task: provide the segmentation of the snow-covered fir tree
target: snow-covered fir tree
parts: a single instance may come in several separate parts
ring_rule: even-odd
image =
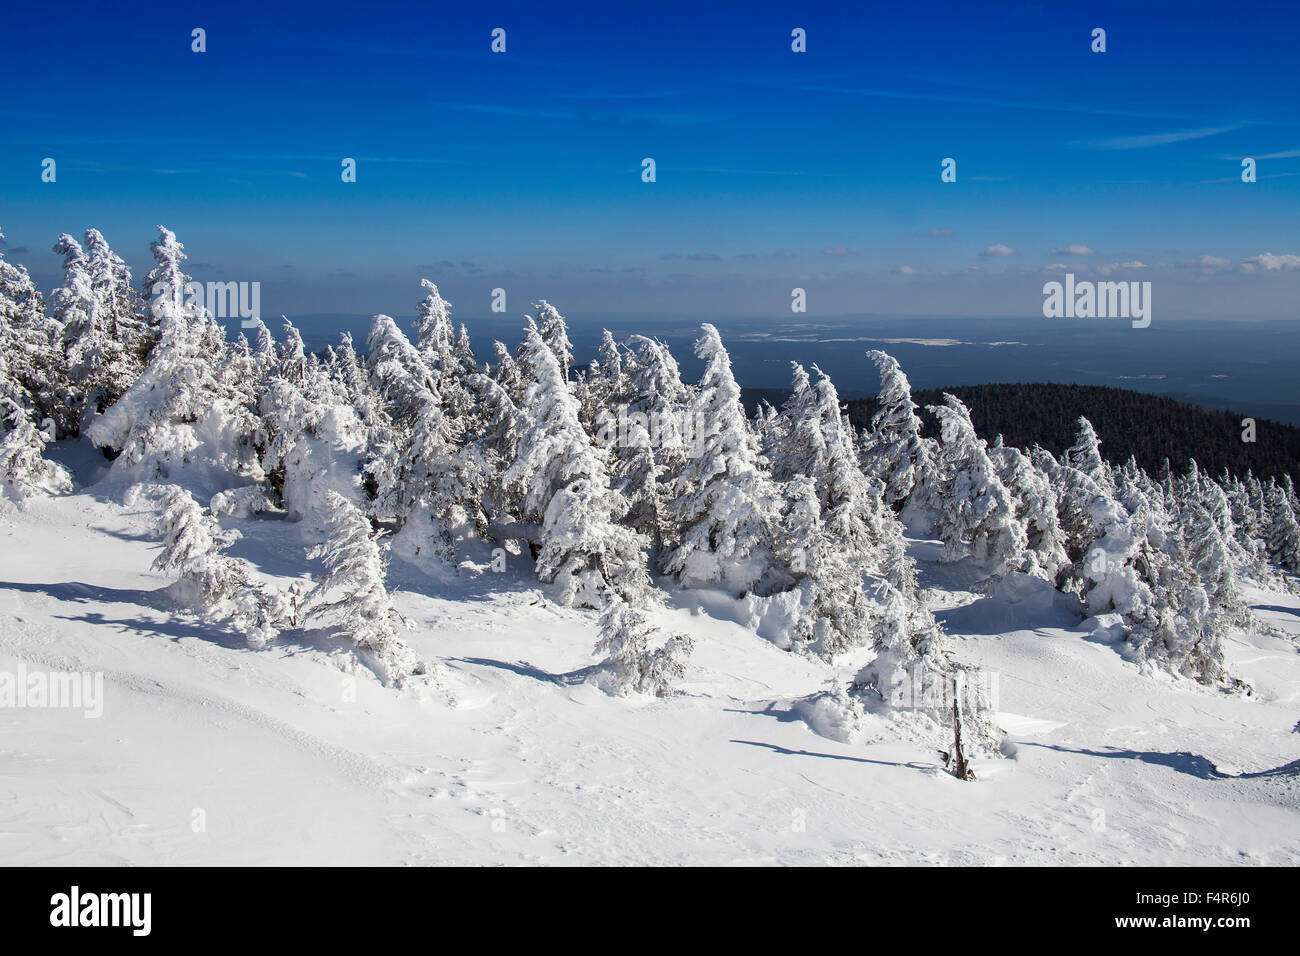
[[[1300,574],[1300,525],[1284,487],[1270,482],[1265,497],[1268,514],[1268,529],[1267,548],[1269,560],[1287,573]]]
[[[298,331],[286,320],[285,336],[274,367],[260,391],[258,406],[266,436],[265,449],[260,463],[290,519],[301,521],[311,533],[325,529],[330,513],[329,495],[334,492],[353,502],[361,500],[361,473],[367,445],[367,431],[342,389],[333,382],[315,357],[305,355]]]
[[[1025,523],[1018,518],[1016,503],[1001,480],[987,452],[986,443],[976,435],[967,407],[952,394],[944,394],[945,405],[928,407],[940,422],[942,444],[935,465],[939,478],[939,496],[941,500],[936,531],[945,544],[942,560],[954,561],[969,557],[981,562],[988,560],[995,562],[994,573],[1006,570],[1019,570],[1025,566],[1028,543]]]
[[[573,364],[574,352],[568,334],[566,321],[556,308],[544,300],[532,304],[537,314],[533,318],[541,338],[555,357],[560,369],[561,381],[568,385],[569,371]]]
[[[714,325],[704,324],[695,352],[707,365],[688,412],[692,420],[703,423],[702,438],[677,477],[672,512],[676,538],[667,555],[665,570],[687,586],[722,585],[734,591],[771,590],[777,570],[772,550],[779,513],[778,495],[759,453],[758,442],[746,418],[728,354]]]
[[[60,348],[60,330],[57,323],[47,316],[43,298],[23,266],[9,263],[0,248],[0,398],[33,410],[43,422],[67,402],[66,363]]]
[[[915,404],[912,400],[910,383],[896,360],[882,350],[873,350],[866,353],[877,366],[882,381],[878,399],[879,408],[872,418],[870,430],[863,433],[861,444],[861,454],[864,471],[884,482],[886,503],[898,510],[911,503],[915,512],[923,513],[932,506],[934,471],[934,442],[921,436],[921,424]]]
[[[64,467],[43,457],[48,437],[38,429],[32,420],[32,410],[23,407],[10,398],[0,398],[0,425],[4,425],[3,437],[0,441],[0,490],[11,499],[22,501],[35,496],[61,494],[72,490],[71,476]]]
[[[87,433],[95,444],[118,453],[114,470],[128,470],[139,479],[166,478],[177,468],[192,468],[221,480],[221,476],[244,475],[259,477],[255,452],[250,437],[239,430],[248,419],[237,412],[242,397],[218,378],[224,332],[204,310],[186,300],[185,290],[188,279],[181,270],[184,252],[174,233],[160,226],[160,238],[151,245],[156,263],[145,283],[159,327],[159,337],[144,371],[119,400],[88,424]]]
[[[1015,519],[1025,527],[1027,549],[1020,570],[1053,582],[1058,573],[1069,561],[1065,547],[1065,536],[1060,524],[1058,496],[1050,478],[1036,466],[1030,456],[1013,446],[1005,446],[1000,435],[987,452],[1016,507]]]
[[[519,409],[526,423],[519,441],[516,458],[507,468],[503,482],[521,503],[521,519],[539,524],[537,572],[542,581],[558,584],[560,602],[601,608],[606,594],[612,591],[638,606],[651,595],[644,537],[618,523],[625,505],[609,486],[607,469],[580,423],[578,402],[562,378],[558,359],[529,320],[520,352],[520,362],[530,382]]]
[[[676,682],[684,676],[686,663],[695,645],[689,636],[679,634],[664,638],[661,632],[650,623],[641,611],[616,594],[609,594],[599,621],[600,638],[594,652],[604,658],[599,667],[605,688],[615,694],[643,693],[663,697],[673,695]]]
[[[166,489],[160,503],[159,531],[164,538],[161,550],[153,564],[155,570],[179,576],[171,590],[179,602],[206,617],[230,618],[236,630],[241,632],[251,647],[263,647],[276,636],[290,608],[287,599],[274,590],[256,583],[253,569],[246,561],[228,556],[224,550],[239,537],[238,532],[222,530],[215,516],[202,508],[185,489],[173,484]]]
[[[371,668],[385,685],[399,685],[412,676],[425,673],[425,665],[399,635],[408,625],[395,607],[385,584],[385,557],[377,534],[361,510],[338,493],[330,492],[327,499],[327,539],[309,551],[308,559],[321,559],[326,567],[306,601],[307,618],[331,620],[351,642],[364,663]]]

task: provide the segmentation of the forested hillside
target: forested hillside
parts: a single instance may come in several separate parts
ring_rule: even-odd
[[[1243,476],[1248,469],[1261,478],[1279,477],[1286,472],[1300,479],[1300,428],[1257,418],[1255,443],[1242,441],[1244,413],[1209,410],[1161,396],[1109,387],[1046,383],[972,385],[913,391],[927,437],[937,436],[937,423],[925,406],[942,404],[944,391],[956,395],[968,408],[978,434],[991,441],[1000,433],[1006,443],[1027,449],[1036,443],[1058,455],[1074,443],[1080,415],[1089,419],[1103,438],[1100,452],[1109,463],[1119,466],[1132,455],[1144,470],[1159,475],[1166,456],[1177,473],[1184,470],[1192,457],[1202,469],[1216,475],[1224,469]],[[867,428],[877,405],[874,399],[850,399],[845,403],[855,429]],[[788,395],[786,390],[745,390],[747,408],[766,399],[778,408]],[[862,383],[862,391],[870,390],[871,382]]]

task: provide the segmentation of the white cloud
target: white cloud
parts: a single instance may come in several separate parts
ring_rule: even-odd
[[[831,256],[835,256],[839,257],[856,255],[856,253],[843,246],[838,246],[822,250],[823,254]]]
[[[1178,268],[1195,269],[1207,275],[1211,275],[1229,268],[1232,264],[1229,259],[1204,254],[1194,259],[1178,262]]]
[[[1252,274],[1261,269],[1265,271],[1289,271],[1300,268],[1300,255],[1287,254],[1277,255],[1270,253],[1264,253],[1259,255],[1244,259],[1241,267],[1244,272]]]
[[[1101,275],[1108,276],[1117,271],[1148,268],[1146,264],[1137,260],[1132,260],[1127,262],[1109,263],[1098,266],[1097,270]]]
[[[1064,247],[1053,249],[1050,254],[1054,256],[1069,255],[1077,256],[1092,255],[1094,251],[1091,247],[1080,244],[1071,244]]]
[[[900,265],[894,270],[896,274],[907,276],[915,275],[917,271],[908,265]]]
[[[984,257],[996,257],[1009,256],[1015,254],[1015,249],[1000,243],[998,243],[987,247],[978,254]]]

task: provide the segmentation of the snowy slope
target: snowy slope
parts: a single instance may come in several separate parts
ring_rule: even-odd
[[[1147,676],[1072,621],[1049,597],[1028,591],[984,599],[956,587],[931,593],[962,658],[999,674],[1001,723],[1013,742],[1013,756],[979,763],[977,783],[962,783],[940,771],[934,749],[868,724],[852,743],[819,736],[799,716],[798,702],[852,673],[784,652],[733,621],[734,603],[707,593],[677,592],[657,622],[697,639],[682,693],[674,699],[610,698],[582,680],[597,638],[594,613],[557,607],[522,566],[438,583],[395,561],[389,577],[400,607],[417,625],[407,639],[425,657],[443,662],[428,686],[386,691],[363,669],[349,676],[346,644],[322,631],[286,633],[268,651],[247,651],[238,635],[174,610],[162,589],[170,582],[148,569],[157,548],[149,514],[92,491],[0,512],[0,670],[67,669],[104,672],[106,704],[99,720],[65,709],[0,710],[0,860],[10,864],[629,864],[1007,863],[1294,864],[1300,861],[1300,659],[1293,641],[1241,636],[1228,648],[1233,667],[1258,688],[1253,700]],[[297,529],[280,520],[241,521],[244,538],[231,550],[282,582],[310,573]],[[1263,618],[1300,633],[1300,599],[1252,591]]]

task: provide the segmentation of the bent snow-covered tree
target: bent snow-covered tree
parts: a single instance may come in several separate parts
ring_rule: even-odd
[[[384,582],[385,572],[384,554],[367,518],[357,507],[335,492],[328,495],[328,539],[308,552],[309,559],[322,559],[326,569],[317,579],[316,588],[307,596],[306,607],[310,617],[332,619],[350,640],[361,658],[376,674],[385,685],[396,685],[413,675],[425,673],[425,666],[398,634],[407,625],[393,604]]]
[[[72,490],[72,478],[64,467],[45,458],[44,453],[47,437],[37,429],[31,419],[31,412],[7,397],[0,400],[0,420],[6,430],[0,443],[0,489],[10,498],[20,501],[36,496],[62,494]]]
[[[693,648],[693,641],[687,636],[679,634],[665,639],[643,614],[616,594],[611,594],[599,621],[600,637],[594,652],[605,657],[600,666],[606,687],[615,694],[644,693],[664,697],[674,693],[674,683],[684,675],[686,662]]]
[[[909,502],[917,513],[924,513],[932,504],[934,469],[932,440],[923,438],[916,404],[912,401],[910,383],[896,360],[882,350],[872,350],[866,353],[877,366],[881,379],[877,411],[872,417],[871,428],[862,435],[861,454],[864,471],[884,482],[886,503],[900,510]]]
[[[521,364],[531,380],[519,408],[526,424],[518,442],[517,456],[507,469],[503,482],[522,504],[523,518],[541,524],[536,570],[541,581],[558,584],[560,602],[601,608],[607,593],[614,592],[635,604],[643,603],[652,592],[643,536],[617,523],[627,505],[610,489],[607,469],[580,423],[578,402],[561,377],[559,361],[529,321],[521,348]]]

